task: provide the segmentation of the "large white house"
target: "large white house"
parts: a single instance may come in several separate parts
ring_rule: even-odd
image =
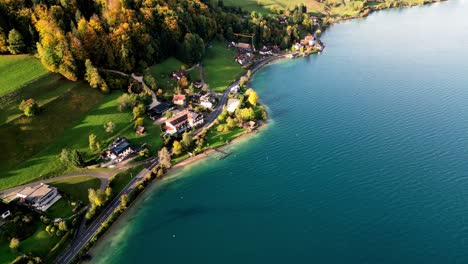
[[[58,192],[57,188],[42,183],[38,185],[31,187],[27,187],[18,192],[16,196],[20,198],[20,201],[36,209],[41,211],[45,211],[61,198],[60,194]]]
[[[166,119],[164,130],[165,128],[166,133],[171,134],[182,133],[186,131],[191,128],[194,128],[198,126],[203,124],[204,120],[202,114],[197,113],[186,110],[184,110],[184,111],[173,117],[167,120]]]

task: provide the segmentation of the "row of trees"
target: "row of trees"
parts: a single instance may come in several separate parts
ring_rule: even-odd
[[[256,33],[256,46],[267,44],[278,44],[285,48],[298,39],[301,26],[307,30],[313,26],[304,6],[296,8],[291,15],[291,25],[280,23],[278,15],[264,15],[254,12],[248,16],[239,9],[228,8],[217,1],[187,0],[176,1],[170,0],[145,0],[127,1],[121,0],[101,1],[72,1],[68,0],[32,1],[20,0],[14,1],[0,0],[0,53],[10,53],[15,54],[37,49],[42,62],[50,71],[59,73],[71,80],[86,78],[93,87],[108,91],[108,85],[97,69],[118,69],[125,72],[130,72],[142,69],[172,55],[188,63],[196,63],[202,59],[205,44],[216,37],[221,38],[235,39],[234,33]]]

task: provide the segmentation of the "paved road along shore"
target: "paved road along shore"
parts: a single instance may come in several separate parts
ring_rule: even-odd
[[[77,236],[70,246],[66,248],[62,254],[56,259],[55,263],[66,264],[70,263],[81,250],[91,239],[98,230],[103,222],[105,222],[108,218],[120,204],[120,199],[121,195],[128,194],[135,189],[137,182],[141,180],[155,167],[159,164],[159,160],[156,158],[149,167],[144,169],[128,183],[125,187],[105,208],[85,231]],[[239,84],[239,80],[237,80],[228,86],[222,95],[216,108],[209,116],[206,121],[205,125],[201,128],[195,131],[195,135],[201,132],[203,128],[210,127],[212,124],[221,113],[224,105],[226,104],[231,88]],[[264,59],[256,63],[251,69],[251,73],[253,74],[261,68],[271,62],[288,56],[288,54],[283,54]]]

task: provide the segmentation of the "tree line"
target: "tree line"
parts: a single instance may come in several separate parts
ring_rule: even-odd
[[[206,0],[80,0],[50,0],[46,1],[32,0],[0,0],[0,54],[38,53],[42,63],[48,70],[61,74],[69,80],[86,79],[92,86],[107,90],[107,85],[96,69],[116,69],[126,72],[139,71],[170,56],[175,56],[187,63],[196,63],[202,59],[205,44],[216,38],[235,40],[234,33],[256,33],[255,44],[259,46],[267,44],[278,45],[286,49],[293,42],[298,40],[301,28],[311,29],[313,25],[305,7],[301,6],[286,14],[290,17],[288,25],[280,23],[278,14],[264,15],[254,12],[248,14],[237,8],[225,7],[222,1]]]

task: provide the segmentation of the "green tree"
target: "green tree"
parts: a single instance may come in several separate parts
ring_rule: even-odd
[[[105,131],[108,133],[113,133],[116,125],[115,124],[114,122],[110,121],[108,123],[104,125]]]
[[[171,167],[171,156],[169,152],[166,147],[164,147],[158,152],[159,164],[163,167],[167,169]]]
[[[66,148],[63,148],[59,156],[59,158],[63,163],[67,163],[67,165],[70,161],[70,150]]]
[[[93,153],[96,149],[97,138],[95,134],[90,134],[89,137],[89,148]]]
[[[218,119],[219,122],[223,122],[225,121],[227,116],[228,116],[228,113],[226,109],[224,109],[220,115],[219,115],[217,119]]]
[[[227,122],[227,126],[230,128],[233,128],[237,126],[237,123],[235,119],[230,117],[228,117],[226,121]]]
[[[68,231],[68,229],[67,225],[65,221],[61,221],[60,223],[59,221],[58,228],[58,229],[64,232]]]
[[[6,53],[8,50],[8,45],[6,36],[2,28],[0,26],[0,53]]]
[[[172,111],[167,111],[165,114],[166,119],[167,119],[171,118],[173,114]]]
[[[14,251],[15,251],[19,248],[20,244],[20,243],[19,239],[16,238],[12,238],[10,241],[9,247]]]
[[[134,128],[138,127],[139,126],[143,126],[144,122],[144,118],[140,117],[136,119],[134,123]]]
[[[242,121],[247,121],[254,120],[255,118],[255,114],[254,110],[250,107],[251,108],[246,108],[240,109],[236,111],[236,117],[240,119]]]
[[[92,63],[89,59],[86,59],[85,64],[86,72],[85,76],[85,80],[89,83],[91,87],[96,88],[100,87],[105,83],[101,76],[100,75],[98,70]]]
[[[9,43],[8,50],[9,50],[11,54],[18,54],[23,52],[25,48],[25,43],[24,45],[23,37],[19,31],[15,29],[13,29],[9,32],[8,37],[8,45]]]
[[[248,80],[248,77],[244,76],[242,76],[239,81],[239,86],[243,87],[247,84]]]
[[[91,188],[89,189],[88,190],[88,195],[89,201],[92,207],[100,207],[104,204],[106,200],[106,196],[103,190],[100,189],[96,190],[95,190]]]
[[[19,108],[19,110],[23,111],[24,114],[29,117],[33,116],[37,113],[38,107],[38,106],[35,100],[31,98],[27,100],[22,100],[18,108]]]
[[[146,110],[144,105],[142,104],[138,104],[138,105],[134,107],[132,111],[133,115],[133,118],[136,119],[143,116],[144,115]]]
[[[122,111],[126,109],[131,109],[131,107],[134,107],[137,103],[137,97],[135,94],[123,93],[117,100],[118,106],[120,111]]]
[[[106,187],[105,192],[106,200],[108,200],[112,195],[112,188],[110,187]]]
[[[204,43],[203,39],[201,39],[199,35],[195,33],[187,33],[184,38],[183,47],[183,53],[185,61],[186,61],[190,63],[195,63],[201,61],[202,58],[204,54]]]
[[[128,206],[129,200],[129,196],[126,194],[125,194],[120,197],[121,205],[122,207],[126,208]]]
[[[70,158],[71,164],[72,165],[76,167],[82,167],[84,165],[84,161],[81,153],[77,150],[73,150],[70,154],[71,154]]]
[[[193,134],[189,132],[185,132],[182,137],[181,143],[183,147],[185,150],[189,150],[191,147],[193,143]]]
[[[182,152],[183,148],[179,141],[174,141],[173,144],[173,153],[176,155],[180,155]]]

